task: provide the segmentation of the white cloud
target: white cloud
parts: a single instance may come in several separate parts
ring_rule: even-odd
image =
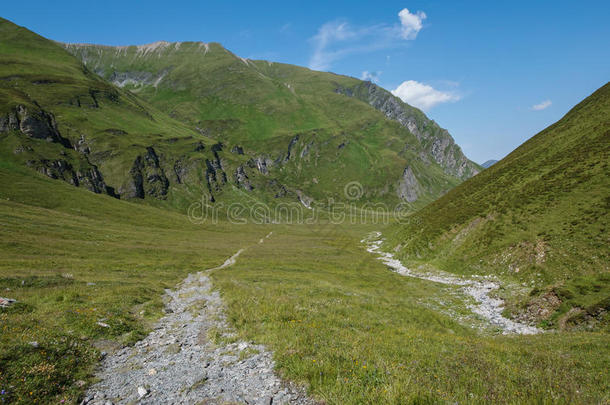
[[[364,81],[370,81],[376,83],[378,83],[380,79],[380,74],[381,76],[382,72],[375,72],[363,71],[360,79]]]
[[[319,28],[317,34],[310,39],[313,46],[313,52],[310,58],[309,67],[315,70],[328,70],[334,62],[349,55],[368,52],[395,47],[401,44],[406,40],[414,40],[422,27],[422,22],[426,17],[424,12],[419,11],[415,14],[411,14],[406,8],[398,13],[400,24],[381,24],[366,26],[354,27],[345,21],[335,21],[327,22]]]
[[[428,85],[412,80],[408,80],[400,84],[396,89],[392,90],[392,94],[398,97],[406,103],[421,109],[423,110],[427,110],[441,103],[454,102],[460,100],[461,96],[453,92],[439,91]]]
[[[324,70],[330,67],[331,63],[342,56],[347,50],[330,50],[329,46],[334,43],[343,42],[349,39],[356,37],[357,33],[352,30],[348,23],[335,21],[324,24],[318,31],[318,33],[312,39],[314,46],[314,51],[309,64],[310,68],[316,70]]]
[[[422,11],[418,11],[414,14],[410,13],[408,9],[404,7],[398,14],[401,24],[401,35],[403,39],[415,39],[417,35],[423,26],[423,21],[427,18],[426,14]]]
[[[552,101],[550,100],[546,100],[542,102],[531,107],[532,110],[537,111],[543,110],[547,108],[552,105]]]

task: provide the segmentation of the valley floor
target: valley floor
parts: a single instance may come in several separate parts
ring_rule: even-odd
[[[308,404],[314,402],[306,397],[303,389],[282,382],[274,373],[275,366],[271,353],[263,346],[238,340],[226,321],[222,301],[217,291],[212,291],[208,273],[234,265],[242,249],[220,266],[188,276],[175,291],[166,291],[168,302],[165,308],[166,315],[158,321],[149,335],[132,346],[124,348],[104,359],[96,376],[100,381],[88,389],[83,402],[88,405],[127,404],[137,401],[143,404],[186,404],[203,402],[210,404],[242,403],[268,405],[273,403]]]
[[[301,386],[313,400],[333,404],[392,403],[603,403],[610,400],[608,335],[602,332],[552,332],[534,335],[505,335],[475,328],[465,321],[473,313],[453,286],[402,276],[388,269],[376,256],[366,251],[361,240],[373,231],[384,229],[377,225],[234,225],[226,223],[193,225],[182,215],[100,196],[27,173],[21,176],[0,166],[1,197],[0,202],[0,288],[3,296],[18,302],[0,310],[0,403],[79,403],[86,393],[101,392],[107,381],[125,382],[116,371],[96,381],[95,370],[121,370],[131,376],[124,398],[136,399],[142,391],[145,401],[154,402],[154,394],[169,381],[173,369],[185,396],[217,390],[219,385],[234,386],[230,379],[250,366],[263,372],[247,374],[253,378],[268,378],[271,386],[288,399],[300,392],[293,387]],[[277,386],[281,381],[291,381],[297,385]],[[160,361],[175,362],[165,370]],[[224,361],[226,374],[216,373]],[[224,262],[227,266],[202,274]],[[166,347],[161,354],[150,347]],[[249,400],[229,395],[228,400]],[[212,357],[198,362],[197,356]],[[101,351],[111,353],[102,360]],[[260,394],[278,396],[274,391]],[[236,258],[234,253],[247,246]]]

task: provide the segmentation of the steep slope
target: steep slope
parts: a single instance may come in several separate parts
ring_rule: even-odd
[[[203,187],[200,174],[195,170],[187,171],[191,166],[204,167],[206,155],[195,151],[202,148],[211,156],[210,148],[215,142],[201,135],[134,96],[106,82],[83,66],[79,61],[56,44],[5,20],[0,20],[0,131],[0,151],[4,160],[11,160],[33,168],[49,177],[66,181],[76,186],[83,186],[92,191],[123,198],[148,198],[157,201],[177,199],[181,191],[170,187],[188,177],[193,176],[192,183]]]
[[[607,326],[607,312],[610,308],[610,256],[609,252],[610,172],[610,84],[606,84],[575,107],[559,121],[530,139],[504,159],[454,189],[446,195],[413,215],[408,224],[397,227],[391,241],[403,259],[412,264],[430,262],[445,270],[461,273],[491,274],[527,285],[519,297],[512,297],[513,311],[536,320],[543,320],[550,326],[568,327],[574,323],[603,321]]]
[[[427,118],[422,111],[403,102],[386,90],[370,82],[371,81],[361,82],[351,88],[338,88],[337,92],[365,101],[378,110],[382,112],[389,118],[398,122],[416,136],[421,143],[424,149],[447,173],[462,179],[467,179],[478,173],[481,169],[477,164],[467,159],[448,132],[433,121]]]
[[[253,61],[236,56],[216,43],[185,42],[181,43],[158,42],[149,45],[118,47],[78,44],[65,44],[66,49],[81,59],[87,67],[117,85],[129,90],[181,121],[192,125],[205,135],[215,137],[233,149],[241,151],[253,161],[244,171],[251,177],[254,169],[293,189],[298,187],[317,202],[332,198],[342,198],[342,188],[350,181],[359,181],[365,191],[364,199],[388,202],[406,201],[421,206],[479,170],[478,166],[466,159],[447,132],[442,130],[422,113],[377,87],[377,93],[390,100],[380,103],[360,97],[345,97],[358,88],[372,85],[353,78],[315,71],[295,66],[264,61]]]

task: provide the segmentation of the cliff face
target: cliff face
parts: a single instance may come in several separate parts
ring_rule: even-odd
[[[443,169],[446,173],[464,180],[477,174],[481,169],[477,164],[471,161],[465,156],[448,131],[442,128],[432,120],[426,117],[422,111],[403,102],[386,90],[370,82],[366,81],[350,88],[338,87],[337,93],[362,100],[384,114],[387,118],[396,121],[419,139],[426,151]]]

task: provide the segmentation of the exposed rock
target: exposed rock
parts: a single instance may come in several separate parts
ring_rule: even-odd
[[[308,142],[302,150],[300,154],[300,157],[303,158],[308,155],[311,148],[313,144],[313,142]]]
[[[14,154],[18,154],[26,152],[32,152],[33,150],[31,147],[22,145],[20,145],[16,147],[13,152]]]
[[[236,183],[240,185],[245,189],[250,192],[253,188],[245,171],[243,167],[244,166],[240,166],[236,169],[235,174],[235,179]]]
[[[273,166],[273,161],[266,157],[260,156],[250,160],[247,162],[248,166],[253,168],[257,168],[259,172],[265,175],[269,174],[269,167]]]
[[[310,197],[306,195],[300,190],[295,190],[298,199],[306,208],[310,209],[312,208],[311,206],[314,200]]]
[[[292,150],[298,141],[300,137],[297,133],[291,140],[288,146],[286,157],[284,158],[284,162],[286,162],[290,160],[292,156]]]
[[[214,289],[206,273],[233,265],[236,261],[243,248],[216,268],[190,275],[182,282],[177,290],[166,290],[168,301],[166,314],[145,338],[106,357],[97,372],[97,382],[90,387],[85,395],[84,403],[92,405],[104,404],[111,400],[118,404],[259,404],[314,404],[302,388],[281,380],[274,372],[275,365],[272,353],[265,346],[236,339],[236,332],[231,329],[224,313],[224,306],[219,291]]]
[[[398,184],[397,191],[398,197],[409,202],[415,202],[418,198],[420,187],[419,183],[412,170],[410,166],[408,166],[404,169],[402,177]]]
[[[143,198],[147,195],[162,199],[166,198],[169,187],[169,182],[162,167],[161,168],[159,158],[153,147],[147,147],[144,155],[137,156],[130,171],[131,181],[128,190],[121,189],[120,194],[130,198]]]
[[[14,110],[7,113],[4,117],[0,117],[0,133],[12,130],[16,130],[33,139],[41,139],[62,144],[64,147],[71,148],[69,140],[62,137],[59,131],[53,114],[48,113],[41,109],[34,111],[22,105],[18,105]]]
[[[244,155],[244,152],[242,147],[235,145],[231,150],[232,153],[240,155]]]
[[[288,195],[289,192],[287,188],[276,180],[275,179],[271,179],[267,182],[267,186],[272,190],[276,192],[275,193],[274,197],[277,198],[282,198]]]
[[[561,304],[561,300],[554,291],[547,291],[547,292],[530,300],[525,309],[516,316],[516,320],[522,322],[537,323],[547,319],[556,311]]]
[[[46,160],[48,159],[42,159],[38,160],[29,160],[27,163],[28,166],[53,179],[59,179],[67,182],[77,187],[82,186],[91,191],[98,194],[104,193],[116,198],[118,197],[113,188],[105,184],[103,177],[95,165],[89,164],[89,168],[79,169],[75,169],[71,163],[64,159]]]
[[[116,136],[122,135],[126,135],[129,133],[125,131],[120,129],[113,128],[109,128],[107,129],[106,129],[102,132],[107,133],[113,135],[118,135]]]
[[[177,184],[182,184],[183,182],[184,177],[186,176],[188,171],[186,167],[184,167],[182,160],[176,160],[174,164],[173,169],[175,177],[175,180]]]
[[[85,138],[85,134],[81,134],[81,136],[75,144],[74,147],[75,150],[84,154],[90,154],[91,151]]]
[[[206,159],[205,163],[206,165],[206,170],[205,174],[208,190],[211,196],[210,201],[214,202],[213,192],[221,191],[221,187],[227,183],[227,177],[223,167],[222,162],[218,154],[219,151],[222,151],[222,144],[220,143],[212,146],[211,150],[212,150],[214,156],[213,160]]]
[[[205,149],[205,145],[202,142],[198,142],[195,147],[194,150],[194,151],[199,152],[203,151]]]
[[[464,179],[471,177],[480,172],[476,164],[467,159],[448,132],[433,121],[429,119],[419,110],[403,102],[386,90],[367,80],[352,88],[337,87],[336,92],[351,97],[355,97],[366,102],[392,120],[396,121],[402,126],[407,129],[421,141],[424,148],[443,169],[448,173]]]

